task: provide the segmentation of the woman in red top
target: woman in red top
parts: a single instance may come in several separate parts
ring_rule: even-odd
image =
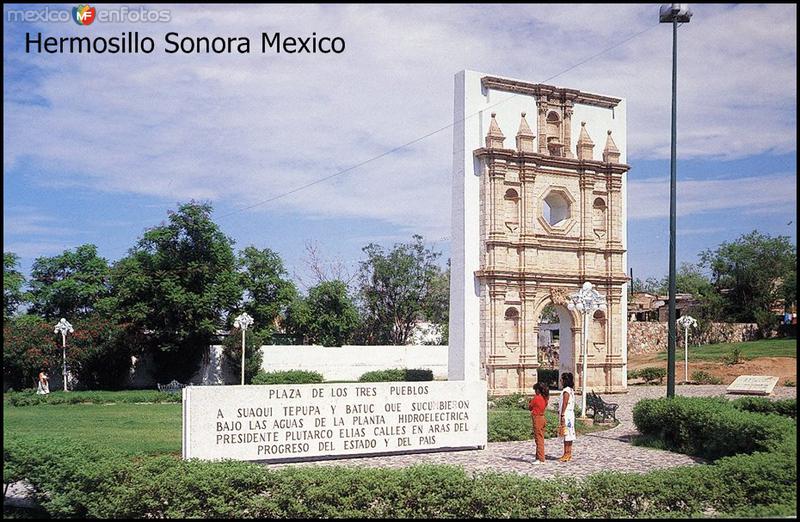
[[[544,439],[545,427],[546,423],[545,416],[545,411],[549,398],[549,390],[546,384],[542,382],[537,382],[534,386],[535,395],[528,405],[531,411],[533,427],[533,432],[536,445],[536,458],[533,463],[545,462]]]

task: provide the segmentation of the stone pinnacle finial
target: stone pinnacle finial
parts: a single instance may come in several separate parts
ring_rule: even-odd
[[[577,158],[580,160],[593,160],[593,152],[594,144],[589,135],[586,129],[586,122],[581,122],[581,128],[576,147],[577,149]]]
[[[603,161],[613,163],[619,163],[620,152],[615,143],[611,135],[613,131],[609,130],[607,132],[608,136],[603,153]]]
[[[533,144],[535,137],[535,135],[530,128],[525,117],[526,113],[522,111],[520,124],[518,132],[516,136],[516,144],[518,152],[524,152],[533,153],[535,152]]]
[[[496,113],[492,112],[491,115],[491,119],[487,135],[485,139],[487,148],[503,148],[504,136],[496,120]]]

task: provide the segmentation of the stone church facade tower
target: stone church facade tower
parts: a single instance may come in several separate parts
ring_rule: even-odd
[[[558,314],[560,336],[559,371],[574,373],[577,390],[583,390],[582,321],[578,313],[567,309],[569,298],[588,280],[607,298],[607,308],[590,318],[587,370],[589,389],[604,393],[625,391],[627,378],[626,315],[626,174],[629,168],[619,147],[625,145],[624,100],[580,91],[464,72],[463,121],[469,121],[470,103],[482,117],[476,129],[464,122],[462,134],[455,132],[456,141],[463,140],[463,150],[455,143],[453,283],[451,290],[451,379],[458,378],[458,368],[487,381],[489,394],[530,393],[540,367],[539,326],[546,306]],[[454,247],[459,235],[465,243],[463,252]],[[463,294],[463,301],[453,303],[453,291]],[[460,343],[465,355],[460,360],[456,352]],[[472,74],[472,92],[466,85]],[[602,137],[599,147],[594,140]]]

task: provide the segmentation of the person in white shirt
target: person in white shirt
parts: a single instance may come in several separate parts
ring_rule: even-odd
[[[559,460],[561,462],[567,462],[571,460],[572,456],[572,446],[573,442],[576,438],[575,423],[575,418],[574,381],[573,374],[568,372],[561,375],[562,390],[559,401],[559,421],[558,434],[564,438],[564,453]]]
[[[49,380],[47,375],[44,369],[41,369],[40,374],[39,372],[38,379],[37,394],[50,394],[49,385]]]

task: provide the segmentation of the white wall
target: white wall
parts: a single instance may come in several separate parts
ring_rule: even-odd
[[[435,379],[447,379],[448,347],[432,345],[378,346],[354,346],[332,347],[301,345],[266,345],[261,347],[262,357],[262,370],[267,371],[305,370],[320,372],[326,380],[357,380],[364,372],[397,368],[432,370]],[[209,347],[208,360],[188,382],[199,385],[239,384],[240,375],[232,370],[223,355],[223,348],[220,344]],[[138,388],[156,388],[156,380],[152,372],[152,361],[148,358],[135,361],[127,386]],[[51,389],[61,389],[61,376],[51,376]]]
[[[320,372],[326,380],[357,380],[364,372],[396,368],[419,369],[428,369],[433,371],[434,378],[447,379],[448,346],[354,346],[330,347],[299,345],[280,346],[276,345],[268,345],[261,348],[263,358],[262,367],[264,371],[303,370]]]

